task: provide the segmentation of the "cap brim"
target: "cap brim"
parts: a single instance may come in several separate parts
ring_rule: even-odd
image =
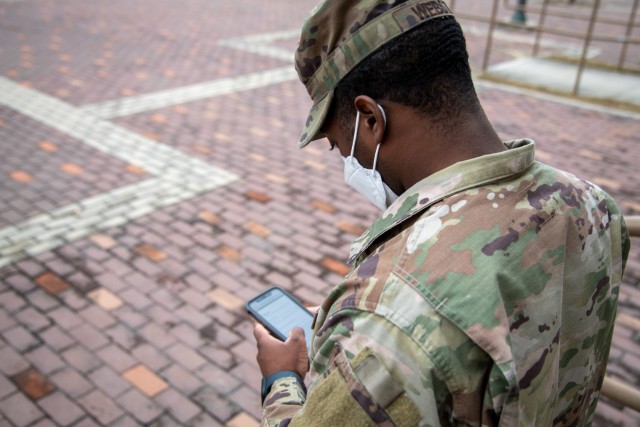
[[[333,96],[333,91],[330,91],[325,97],[315,104],[313,106],[310,111],[301,137],[298,144],[299,148],[303,148],[312,141],[325,137],[321,130],[330,108],[331,103]]]

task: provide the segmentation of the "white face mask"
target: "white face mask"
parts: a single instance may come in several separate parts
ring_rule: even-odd
[[[356,190],[381,210],[386,210],[398,197],[382,180],[380,173],[376,171],[376,167],[380,144],[376,148],[373,165],[373,169],[366,169],[360,164],[354,156],[355,146],[357,138],[360,115],[359,110],[356,117],[356,121],[351,153],[347,158],[343,157],[345,167],[344,171],[345,183]],[[378,105],[382,113],[384,120],[384,125],[386,128],[386,115],[382,107]]]

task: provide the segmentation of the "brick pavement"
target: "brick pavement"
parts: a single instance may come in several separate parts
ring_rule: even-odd
[[[0,425],[29,426],[60,425],[126,425],[253,426],[259,417],[259,380],[251,322],[242,311],[243,302],[273,283],[286,288],[307,303],[316,305],[344,274],[349,244],[375,217],[377,212],[342,183],[342,162],[321,143],[300,151],[294,147],[310,101],[288,64],[296,41],[295,30],[315,1],[219,2],[192,0],[181,2],[139,0],[99,3],[74,0],[23,0],[0,3],[0,46],[0,146],[2,150],[0,202]],[[479,82],[480,97],[502,138],[535,137],[542,160],[587,177],[607,189],[620,202],[624,212],[640,214],[640,178],[631,173],[638,154],[639,117]],[[640,316],[640,257],[636,240],[621,300],[609,372],[640,385],[640,329],[632,317]],[[602,400],[596,425],[639,426],[638,415]],[[495,57],[508,59],[531,44],[505,33]],[[465,23],[475,66],[483,38],[474,23]]]

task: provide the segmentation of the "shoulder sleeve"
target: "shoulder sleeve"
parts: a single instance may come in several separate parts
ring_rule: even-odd
[[[278,380],[265,400],[262,426],[317,426],[340,425],[358,426],[381,425],[394,426],[439,425],[440,413],[450,413],[447,387],[434,365],[421,347],[399,328],[385,318],[369,312],[354,309],[337,311],[324,323],[331,326],[322,330],[322,341],[311,368],[312,383],[307,397],[301,394],[292,381]]]

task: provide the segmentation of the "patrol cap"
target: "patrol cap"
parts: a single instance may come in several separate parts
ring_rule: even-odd
[[[432,19],[444,16],[453,16],[450,10],[443,0],[322,0],[320,4],[313,9],[303,24],[301,36],[295,55],[295,65],[299,78],[306,88],[313,102],[299,144],[300,149],[312,141],[324,137],[321,128],[329,110],[335,87],[356,66],[379,48],[400,35]]]

